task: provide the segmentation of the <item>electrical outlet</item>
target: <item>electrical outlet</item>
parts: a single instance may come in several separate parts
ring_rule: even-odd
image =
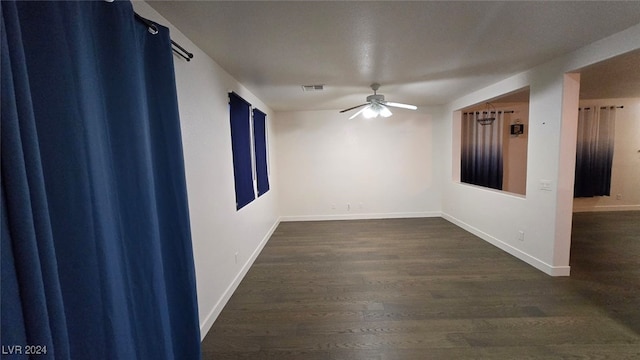
[[[622,194],[617,194],[616,196],[616,200],[622,200],[623,197]]]
[[[235,264],[239,263],[238,262],[238,257],[239,253],[237,251],[235,254]]]
[[[351,209],[350,203],[347,203],[347,211],[350,211]]]
[[[520,230],[518,234],[518,240],[520,241],[524,241],[524,231]]]

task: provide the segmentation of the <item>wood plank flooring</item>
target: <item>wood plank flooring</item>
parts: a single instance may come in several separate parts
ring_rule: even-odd
[[[474,359],[640,359],[640,211],[612,214],[576,214],[572,252],[572,277],[554,278],[544,274],[441,218],[402,219],[281,223],[202,343],[203,359],[301,360],[368,359],[375,360]]]

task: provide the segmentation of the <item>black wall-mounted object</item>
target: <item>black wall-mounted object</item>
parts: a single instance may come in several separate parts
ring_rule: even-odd
[[[510,127],[510,134],[513,135],[520,135],[524,133],[524,124],[511,124]]]

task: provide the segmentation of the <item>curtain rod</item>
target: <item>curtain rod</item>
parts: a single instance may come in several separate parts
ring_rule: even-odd
[[[464,114],[479,114],[500,113],[512,113],[516,112],[512,110],[501,111],[503,110],[500,110],[496,111],[491,111],[489,112],[485,111],[467,112],[462,113]]]
[[[172,50],[187,61],[189,61],[195,56],[191,53],[177,43],[171,39]],[[134,12],[135,18],[139,21],[143,23],[147,26],[150,33],[154,35],[158,33],[158,29],[155,23],[145,18]]]
[[[621,109],[625,107],[623,106],[602,106],[604,107],[600,107],[600,109],[605,109],[609,108],[610,109],[615,109],[613,108]],[[584,108],[579,108],[579,110],[591,110],[591,107],[586,107]]]

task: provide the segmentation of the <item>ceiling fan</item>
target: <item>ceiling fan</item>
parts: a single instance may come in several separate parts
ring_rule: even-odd
[[[373,83],[371,87],[375,94],[367,96],[366,103],[362,104],[342,110],[340,113],[342,113],[365,106],[348,119],[352,119],[362,113],[365,118],[374,118],[379,116],[388,117],[392,115],[392,114],[388,107],[394,107],[413,110],[417,110],[416,106],[407,104],[385,101],[384,96],[376,93],[381,84]]]

